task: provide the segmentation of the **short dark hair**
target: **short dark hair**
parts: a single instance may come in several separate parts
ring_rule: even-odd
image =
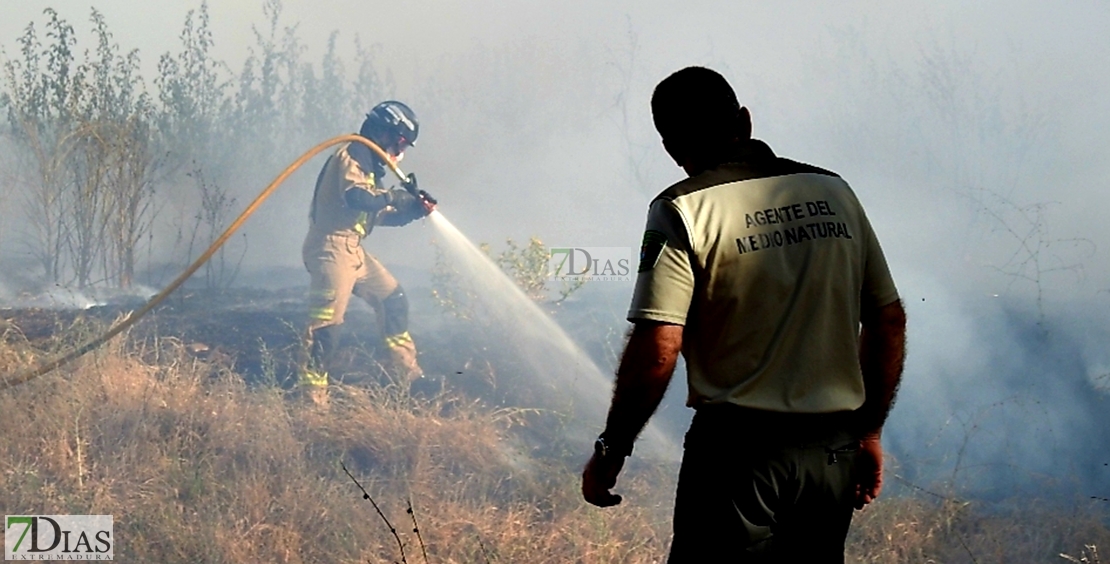
[[[751,134],[743,132],[751,126],[742,120],[741,108],[734,91],[725,78],[717,72],[704,67],[690,66],[675,72],[660,82],[655,89],[651,101],[651,108],[655,127],[665,141],[686,146],[711,146]]]

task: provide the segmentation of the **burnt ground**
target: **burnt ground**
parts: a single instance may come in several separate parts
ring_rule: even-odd
[[[249,383],[275,383],[288,388],[294,379],[298,352],[305,320],[304,289],[264,290],[256,289],[206,290],[178,290],[130,329],[128,339],[138,349],[143,344],[175,342],[196,356],[224,362]],[[56,353],[86,341],[143,304],[139,299],[82,309],[0,308],[0,330],[8,341],[23,341],[38,349]],[[340,372],[349,380],[381,377],[382,372],[377,360],[378,333],[372,313],[352,308],[345,323],[338,363]]]
[[[292,387],[295,382],[302,337],[307,312],[305,287],[275,289],[243,288],[216,290],[199,288],[178,290],[129,330],[126,337],[129,348],[139,354],[177,345],[194,356],[229,367],[249,384]],[[427,375],[442,379],[449,388],[494,405],[531,405],[539,392],[521,384],[523,380],[511,376],[527,368],[496,345],[500,338],[490,333],[489,328],[452,318],[427,299],[412,300],[410,331],[419,349],[421,365]],[[109,304],[82,309],[0,307],[0,338],[14,344],[28,344],[52,358],[92,339],[129,313],[142,307],[146,301],[138,298],[112,299]],[[340,346],[330,370],[331,380],[354,385],[388,384],[390,380],[383,365],[388,361],[372,309],[355,298],[348,309],[342,329]],[[416,295],[429,295],[431,290],[415,288]]]

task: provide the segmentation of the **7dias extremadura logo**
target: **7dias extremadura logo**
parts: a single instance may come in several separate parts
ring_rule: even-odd
[[[45,561],[49,560],[78,561],[112,561],[114,548],[113,515],[33,515],[5,516],[4,552],[5,560],[24,561]]]
[[[631,249],[627,247],[555,247],[550,249],[550,260],[548,266],[548,275],[557,280],[568,281],[584,280],[595,281],[631,281]]]

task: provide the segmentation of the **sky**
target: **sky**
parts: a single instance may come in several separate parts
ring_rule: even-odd
[[[1103,219],[1110,206],[1110,97],[1110,0],[1075,0],[1070,2],[909,0],[895,4],[871,0],[755,2],[539,1],[421,1],[286,0],[281,25],[295,25],[311,59],[319,60],[330,32],[337,31],[340,50],[353,50],[354,36],[376,45],[401,99],[409,101],[422,119],[421,141],[403,162],[441,202],[440,210],[475,242],[539,237],[552,246],[637,246],[649,199],[683,176],[658,145],[647,105],[653,86],[672,71],[697,63],[723,72],[753,115],[755,136],[767,141],[779,154],[840,172],[859,194],[882,243],[910,316],[910,354],[901,403],[891,422],[903,429],[896,444],[949,440],[951,420],[974,421],[977,413],[1003,412],[995,426],[967,423],[995,445],[991,432],[1033,418],[1049,429],[1052,442],[1065,435],[1095,433],[1063,415],[1069,402],[1087,401],[1053,382],[1088,381],[1107,389],[1110,371],[1110,224]],[[125,48],[138,48],[149,77],[160,54],[179,49],[177,35],[193,2],[103,0],[1,1],[0,45],[11,54],[22,29],[49,5],[79,28],[94,4]],[[248,264],[298,272],[307,195],[291,188],[253,224]],[[262,1],[214,0],[209,3],[216,55],[237,69],[253,43],[252,25],[263,26]],[[430,268],[432,229],[419,226],[374,233],[366,248],[403,273]],[[1043,416],[1024,411],[1023,397],[1063,394]],[[241,187],[244,198],[270,180],[258,177]],[[297,177],[307,186],[315,170]]]

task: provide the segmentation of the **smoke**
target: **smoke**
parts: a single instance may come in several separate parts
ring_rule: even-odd
[[[25,286],[17,290],[0,279],[0,309],[86,310],[91,308],[109,305],[136,305],[148,300],[159,291],[140,284],[127,289],[103,288],[94,288],[79,289],[56,285],[48,287]]]
[[[9,309],[20,309],[29,308],[53,310],[62,310],[75,309],[84,310],[98,306],[105,305],[105,303],[97,300],[82,291],[58,286],[34,293],[26,292],[12,292],[6,287],[0,284],[0,308]]]
[[[1002,296],[953,292],[946,280],[912,270],[902,285],[921,292],[905,296],[909,321],[909,359],[900,396],[885,434],[901,478],[912,484],[1001,497],[1024,491],[1047,497],[1054,495],[1099,495],[1106,482],[1105,454],[1099,446],[1108,440],[1110,396],[1091,379],[1108,360],[1106,309],[1058,302],[1040,309],[1028,301]]]
[[[855,187],[879,235],[910,315],[909,356],[901,394],[886,436],[905,480],[921,484],[948,483],[987,495],[1051,482],[1085,494],[1106,496],[1106,420],[1110,366],[1110,271],[1105,160],[1110,62],[1104,35],[1110,21],[1110,5],[1093,0],[1064,4],[929,2],[901,3],[896,11],[868,1],[751,3],[685,2],[681,11],[660,3],[521,3],[492,1],[368,7],[348,0],[285,1],[282,26],[295,26],[308,58],[318,63],[333,29],[350,78],[354,70],[354,35],[373,47],[392,96],[410,102],[422,119],[421,139],[404,161],[459,229],[477,243],[538,236],[548,242],[581,246],[637,246],[649,198],[682,176],[660,147],[650,121],[648,101],[654,83],[680,67],[697,63],[723,71],[753,114],[756,134],[782,155],[836,170]],[[243,271],[274,269],[291,274],[285,284],[304,285],[299,255],[316,161],[299,174],[247,227]],[[179,50],[176,37],[186,9],[104,0],[97,4],[126,48],[140,47],[148,78],[159,54]],[[252,48],[251,24],[264,28],[261,3],[223,2],[211,6],[216,55],[237,70]],[[428,271],[432,262],[431,229],[376,230],[365,246],[397,272]],[[304,138],[281,148],[283,158],[243,162],[224,180],[241,206],[295,154],[317,140]],[[156,256],[183,252],[172,240],[195,207],[182,186],[163,192],[177,214],[163,213]],[[17,53],[13,39],[45,4],[6,5],[0,35],[7,54]],[[86,3],[69,0],[49,4],[79,23]],[[15,253],[18,230],[5,217],[4,255]],[[333,133],[355,130],[362,116],[353,112]],[[665,413],[681,412],[682,393],[671,392]],[[622,310],[611,290],[595,308]],[[612,332],[623,333],[618,314]]]

